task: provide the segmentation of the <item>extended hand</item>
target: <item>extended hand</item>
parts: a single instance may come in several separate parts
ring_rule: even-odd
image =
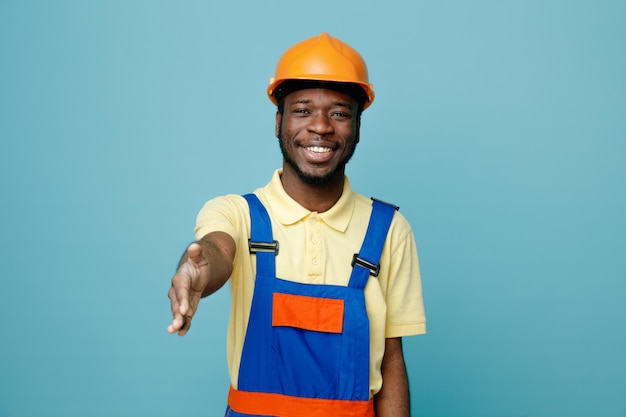
[[[172,285],[168,293],[171,303],[171,308],[173,316],[173,320],[167,329],[170,334],[178,333],[180,336],[184,336],[188,331],[191,325],[191,321],[196,311],[201,298],[209,280],[209,264],[204,254],[200,245],[196,243],[192,243],[187,249],[186,256],[186,260],[182,262],[177,272],[172,279]]]

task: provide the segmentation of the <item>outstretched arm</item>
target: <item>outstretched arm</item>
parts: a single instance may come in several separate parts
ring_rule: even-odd
[[[387,338],[385,344],[385,351],[381,367],[383,381],[381,390],[376,394],[374,400],[376,417],[410,417],[410,398],[406,368],[403,354],[401,338]]]
[[[172,280],[172,284],[168,293],[171,303],[173,319],[167,330],[171,334],[177,333],[181,336],[185,336],[191,325],[191,320],[197,309],[200,299],[213,293],[223,286],[230,276],[236,249],[235,243],[231,236],[222,232],[212,232],[196,242],[191,244],[181,258],[178,269]]]

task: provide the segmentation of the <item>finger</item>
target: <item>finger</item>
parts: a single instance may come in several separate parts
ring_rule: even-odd
[[[179,313],[175,312],[174,311],[173,316],[171,323],[168,325],[167,329],[168,333],[172,334],[177,332],[183,327],[184,323],[184,317]]]
[[[172,321],[167,329],[170,334],[178,332],[184,326],[184,316],[189,307],[188,306],[188,289],[183,276],[178,276],[177,273],[172,280],[172,285],[168,293],[171,303],[171,309],[173,317]]]
[[[185,316],[183,319],[183,324],[181,328],[178,332],[179,336],[184,336],[189,330],[191,326],[192,316]]]
[[[178,311],[180,307],[176,291],[173,285],[172,286],[168,292],[168,297],[170,300],[172,313],[174,314]]]
[[[179,271],[172,279],[172,285],[168,294],[171,300],[171,307],[173,315],[180,314],[185,315],[189,308],[190,284],[190,277],[186,274]]]
[[[189,288],[183,288],[176,290],[176,294],[178,302],[178,308],[175,312],[182,316],[187,315],[189,310]]]
[[[191,326],[191,322],[193,317],[193,312],[185,315],[179,314],[175,314],[170,325],[168,327],[168,332],[171,334],[178,332],[182,336],[188,331]]]
[[[173,334],[179,332],[181,328],[183,323],[183,319],[179,317],[173,319],[171,323],[168,325],[167,330],[169,334]]]
[[[188,302],[186,298],[186,290],[180,290],[174,283],[168,293],[171,303],[171,309],[173,317],[173,322],[177,323],[179,328],[183,323],[178,324],[186,312],[188,308]],[[180,320],[175,320],[178,318]]]
[[[182,317],[184,316],[177,316],[167,328],[169,334],[179,333],[179,336],[184,336],[188,331],[191,326],[191,316]]]

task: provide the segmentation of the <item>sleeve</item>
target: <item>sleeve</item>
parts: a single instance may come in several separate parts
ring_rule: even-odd
[[[243,197],[236,195],[228,195],[215,198],[206,202],[198,214],[196,219],[195,234],[197,240],[212,232],[220,231],[229,234],[235,242],[239,242],[241,234],[246,230],[246,215],[248,208]]]
[[[388,338],[422,334],[426,333],[426,320],[423,301],[422,288],[418,257],[414,236],[408,222],[401,216],[395,216],[399,217],[397,227],[392,233],[392,237],[389,246],[388,273],[385,282],[381,282],[386,301],[387,311],[386,337]],[[396,240],[393,235],[399,235]]]

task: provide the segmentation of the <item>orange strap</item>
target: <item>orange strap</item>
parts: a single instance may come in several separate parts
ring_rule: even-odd
[[[245,414],[259,415],[281,417],[374,417],[373,400],[364,401],[333,400],[314,398],[306,398],[290,396],[280,394],[249,392],[236,390],[231,386],[228,397],[228,404],[234,411]]]

